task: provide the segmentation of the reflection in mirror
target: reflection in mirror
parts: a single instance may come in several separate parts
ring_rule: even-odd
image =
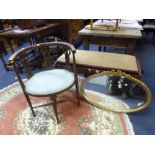
[[[132,112],[132,109],[140,108],[134,111],[138,111],[141,110],[148,106],[149,103],[151,99],[151,94],[147,86],[140,81],[134,78],[128,78],[131,76],[125,76],[125,74],[117,75],[119,74],[96,74],[96,76],[91,76],[85,80],[84,84],[82,89],[83,89],[84,98],[88,101],[89,101],[95,105],[99,105],[101,108],[113,111],[120,112]],[[145,102],[148,101],[147,103]]]

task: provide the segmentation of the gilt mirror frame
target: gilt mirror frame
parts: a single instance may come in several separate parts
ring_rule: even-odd
[[[140,111],[146,108],[150,105],[152,98],[152,94],[150,90],[146,84],[139,80],[135,78],[130,75],[123,72],[119,70],[111,70],[109,71],[104,71],[100,73],[95,74],[88,77],[81,82],[80,89],[81,94],[84,99],[90,104],[98,108],[105,110],[114,112],[127,113],[131,113]],[[146,96],[143,104],[135,108],[131,109],[125,109],[121,110],[117,109],[116,111],[116,109],[112,109],[107,107],[105,107],[102,105],[97,104],[97,103],[90,98],[86,93],[84,88],[87,82],[92,79],[100,76],[105,76],[103,75],[110,76],[122,76],[138,84],[143,88],[146,93]]]

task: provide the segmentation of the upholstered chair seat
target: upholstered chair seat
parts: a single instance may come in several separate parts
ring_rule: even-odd
[[[35,95],[46,95],[44,96],[51,94],[55,94],[59,92],[63,91],[68,88],[72,86],[74,83],[74,74],[66,70],[62,69],[55,69],[53,70],[43,71],[36,74],[31,77],[25,84],[25,90],[28,94]]]

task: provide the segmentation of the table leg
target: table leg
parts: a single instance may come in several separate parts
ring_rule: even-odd
[[[128,42],[128,45],[126,50],[126,54],[133,55],[134,53],[134,49],[136,42],[136,38],[135,40],[131,40],[133,41]]]
[[[32,38],[28,38],[29,40],[30,45],[32,46],[33,45],[33,41]]]
[[[12,55],[14,52],[14,50],[12,46],[11,39],[8,39],[7,41],[10,48]]]
[[[8,54],[6,48],[6,43],[5,39],[0,39],[0,44],[1,48],[0,49],[6,53],[4,54]]]
[[[100,44],[98,47],[98,51],[102,52],[100,51],[102,51],[102,46]]]
[[[0,58],[2,61],[4,67],[7,71],[7,66],[6,68],[7,65],[3,57],[2,52],[0,52]]]
[[[99,45],[98,47],[98,51],[102,52],[106,52],[106,46]],[[102,49],[103,47],[103,51]]]
[[[14,52],[15,52],[12,46],[11,39],[7,39],[8,44],[11,50],[12,55]],[[23,73],[23,70],[20,64],[21,63],[17,63],[17,64],[19,68],[20,73]],[[8,64],[7,63],[7,65],[8,65]],[[8,68],[7,67],[7,69],[8,69]]]
[[[30,44],[32,46],[36,44],[35,38],[29,38]]]
[[[89,50],[89,42],[87,37],[84,37],[83,42],[83,46],[84,50]]]

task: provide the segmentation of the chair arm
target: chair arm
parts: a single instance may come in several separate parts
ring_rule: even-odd
[[[36,47],[41,47],[45,45],[45,46],[50,45],[61,45],[66,46],[69,50],[70,48],[72,52],[75,53],[76,51],[75,47],[71,44],[64,42],[59,42],[55,41],[53,42],[49,42],[36,44],[36,45],[25,48],[23,48],[19,50],[10,56],[9,60],[9,64],[13,64],[15,62],[16,58],[16,57],[29,50],[31,50]]]
[[[14,64],[15,61],[17,57],[18,56],[25,52],[34,48],[34,46],[31,46],[27,48],[23,48],[14,53],[10,56],[8,60],[9,60],[9,64]]]

